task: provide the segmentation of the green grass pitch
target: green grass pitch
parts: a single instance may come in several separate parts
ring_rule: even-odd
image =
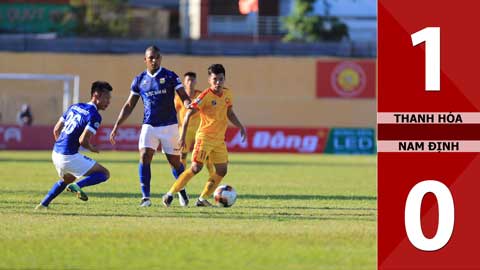
[[[177,197],[168,209],[161,204],[161,197],[173,183],[173,178],[163,155],[156,154],[152,168],[152,207],[144,209],[138,207],[141,197],[137,174],[138,154],[133,152],[106,152],[88,155],[110,169],[111,177],[106,183],[84,189],[90,197],[88,202],[81,201],[68,192],[61,193],[52,203],[48,211],[34,212],[34,208],[58,178],[48,151],[0,151],[0,269],[249,269],[376,269],[376,156],[357,156],[266,154],[230,154],[229,172],[223,182],[233,185],[239,194],[236,204],[230,208],[180,208]],[[207,173],[206,169],[192,179],[187,188],[193,203],[205,184]]]

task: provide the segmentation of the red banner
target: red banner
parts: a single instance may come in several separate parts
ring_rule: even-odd
[[[316,97],[354,98],[374,98],[376,89],[376,64],[375,60],[343,61],[321,61],[317,61],[316,70],[317,74],[316,93]]]
[[[108,126],[104,127],[100,127],[92,143],[98,145],[99,149],[112,150],[133,150],[138,151],[138,140],[140,133],[140,127],[126,126],[118,128],[116,139],[116,143],[113,147],[110,142],[109,137],[112,127]]]
[[[53,134],[53,127],[47,126],[22,127],[14,125],[0,125],[0,149],[17,150],[39,150],[52,149],[54,141]]]
[[[282,153],[321,153],[324,151],[328,137],[329,128],[275,128],[247,127],[248,139],[242,143],[239,129],[230,127],[226,131],[226,140],[229,151],[234,152],[259,152]],[[17,150],[48,150],[52,149],[53,143],[53,127],[45,126],[23,127],[4,125],[0,125],[0,149]],[[109,136],[112,127],[107,126],[105,127],[100,127],[93,139],[92,143],[97,145],[101,150],[129,150],[136,151],[138,148],[138,140],[140,132],[140,127],[129,126],[121,127],[118,130],[115,146],[110,145]]]
[[[239,129],[233,128],[229,128],[226,133],[226,140],[229,151],[234,152],[255,152],[292,153],[323,153],[328,137],[329,128],[271,128],[249,127],[247,130],[248,137],[246,141],[242,143]]]

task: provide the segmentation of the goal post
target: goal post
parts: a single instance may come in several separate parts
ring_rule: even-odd
[[[0,80],[40,80],[59,81],[63,81],[63,110],[66,110],[70,104],[79,102],[79,87],[80,79],[79,75],[59,74],[47,74],[13,73],[0,73]]]

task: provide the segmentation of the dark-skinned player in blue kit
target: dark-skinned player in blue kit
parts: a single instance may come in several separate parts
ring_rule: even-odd
[[[161,59],[160,50],[155,46],[151,46],[146,49],[144,60],[147,69],[133,79],[130,90],[130,94],[119,114],[118,118],[110,134],[110,142],[115,145],[115,139],[119,125],[123,123],[129,116],[135,107],[139,99],[142,99],[144,106],[144,115],[143,122],[139,139],[139,148],[140,158],[138,170],[142,195],[142,199],[140,203],[140,207],[148,207],[152,204],[150,198],[151,164],[154,154],[160,144],[172,169],[172,173],[175,179],[184,171],[184,167],[180,159],[180,147],[178,143],[179,134],[178,129],[177,113],[175,109],[174,100],[176,92],[181,99],[186,107],[190,104],[190,100],[179,77],[173,72],[161,66]],[[179,190],[179,201],[181,206],[188,206],[189,199],[185,189]]]

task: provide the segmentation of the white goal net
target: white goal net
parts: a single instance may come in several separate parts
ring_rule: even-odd
[[[15,73],[0,73],[0,124],[12,124],[16,123],[16,116],[22,104],[26,104],[30,105],[34,118],[34,124],[49,124],[56,122],[61,113],[67,109],[70,104],[79,102],[79,75],[55,74],[37,74]]]

